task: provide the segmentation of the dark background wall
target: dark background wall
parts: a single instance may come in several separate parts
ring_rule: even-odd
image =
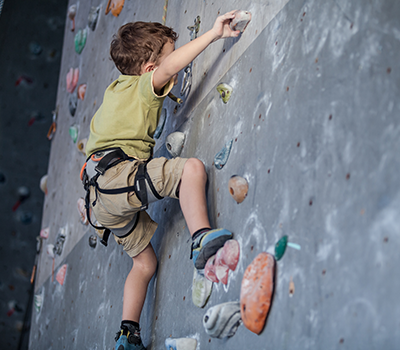
[[[40,234],[42,210],[44,196],[39,187],[40,178],[47,172],[50,143],[46,137],[52,118],[52,112],[55,108],[56,97],[67,4],[66,0],[5,0],[0,16],[0,194],[0,214],[1,230],[0,255],[0,349],[27,349],[31,307],[28,302],[32,299],[30,279],[36,253],[36,237]],[[18,199],[18,190],[22,186],[27,187],[31,195],[17,208],[13,207]],[[25,317],[28,321],[24,325]]]

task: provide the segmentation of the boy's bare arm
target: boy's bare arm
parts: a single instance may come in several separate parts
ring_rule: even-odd
[[[217,18],[212,29],[196,39],[174,51],[163,60],[158,68],[154,73],[153,78],[153,86],[156,93],[159,93],[168,81],[177,73],[184,68],[200,54],[211,43],[221,38],[236,37],[241,33],[238,31],[232,31],[229,26],[230,22],[235,17],[233,13],[236,11],[231,11]]]

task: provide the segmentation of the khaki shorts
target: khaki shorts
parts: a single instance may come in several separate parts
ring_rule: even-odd
[[[94,215],[100,224],[111,230],[124,228],[135,220],[137,221],[133,230],[130,234],[125,237],[121,238],[114,235],[116,242],[122,245],[124,249],[130,257],[135,257],[145,249],[149,243],[157,227],[157,225],[150,217],[146,211],[139,212],[141,203],[134,192],[125,193],[113,195],[107,194],[102,194],[97,191],[97,198],[96,205],[92,208]],[[147,165],[147,171],[158,194],[162,197],[178,198],[178,190],[184,166],[188,159],[180,158],[168,159],[161,157],[150,160]],[[138,165],[138,161],[125,161],[107,170],[104,175],[99,176],[97,181],[100,189],[109,189],[125,187],[134,185],[134,180]],[[95,190],[91,186],[90,201],[92,204],[96,198]]]

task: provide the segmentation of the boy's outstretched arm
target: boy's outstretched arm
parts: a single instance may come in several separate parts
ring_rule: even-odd
[[[231,21],[235,16],[233,11],[232,11],[218,17],[215,22],[213,28],[204,34],[174,51],[161,62],[158,68],[154,73],[153,78],[153,86],[156,93],[159,93],[166,83],[176,74],[188,65],[192,61],[211,43],[221,38],[236,37],[240,34],[240,31],[232,31],[229,25]]]

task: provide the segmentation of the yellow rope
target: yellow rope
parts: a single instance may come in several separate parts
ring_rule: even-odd
[[[166,23],[167,10],[168,6],[168,0],[165,0],[164,8],[163,11],[164,9],[162,20],[162,24],[165,25]]]

